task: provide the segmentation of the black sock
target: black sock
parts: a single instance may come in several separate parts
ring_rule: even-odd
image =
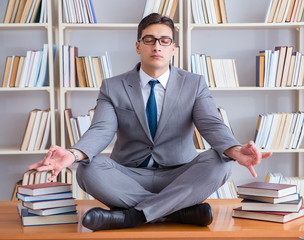
[[[139,211],[134,208],[132,208],[130,209],[122,211],[125,213],[125,222],[124,227],[129,228],[135,227],[147,221],[143,212],[144,211]]]

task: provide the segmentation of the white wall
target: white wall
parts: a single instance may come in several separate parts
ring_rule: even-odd
[[[194,31],[192,37],[192,53],[205,53],[216,58],[235,58],[240,82],[244,86],[255,86],[255,57],[261,49],[272,49],[278,45],[297,45],[297,35],[291,30],[211,30],[209,31]],[[225,108],[231,123],[234,133],[241,143],[247,142],[254,137],[255,130],[258,114],[273,111],[296,111],[296,96],[294,91],[266,91],[234,92],[212,91],[217,105]],[[86,30],[84,31],[74,31],[70,34],[71,44],[79,47],[79,55],[102,55],[105,51],[109,51],[111,55],[114,74],[119,74],[132,68],[140,60],[135,51],[136,30],[109,30],[105,31],[97,30]],[[49,105],[47,95],[43,93],[0,92],[0,109],[1,113],[0,136],[0,146],[20,145],[29,111],[34,108],[45,108]],[[17,31],[0,29],[0,77],[2,79],[6,55],[25,55],[26,50],[39,49],[46,41],[46,31]],[[93,0],[98,22],[121,22],[136,23],[140,21],[144,8],[145,0]],[[22,178],[22,174],[29,164],[42,160],[43,155],[0,155],[0,200],[10,200],[15,182]],[[227,0],[228,22],[263,22],[270,0]],[[260,163],[256,168],[259,180],[263,181],[267,171],[280,172],[287,176],[296,175],[296,154],[279,153]],[[75,115],[86,114],[87,110],[95,106],[95,102],[98,92],[90,93],[72,93],[72,108]],[[254,180],[246,169],[234,163],[232,176],[236,184],[245,183]],[[0,0],[0,19],[3,19],[7,0]],[[56,9],[53,17],[57,17]],[[58,77],[54,80],[59,82]]]

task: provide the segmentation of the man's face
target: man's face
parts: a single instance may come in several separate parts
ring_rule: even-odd
[[[164,46],[160,45],[159,41],[157,41],[152,45],[147,45],[142,41],[138,41],[140,42],[136,42],[136,49],[137,53],[141,56],[141,66],[144,71],[148,74],[153,73],[159,75],[155,77],[157,77],[164,73],[168,68],[171,58],[174,54],[175,49],[175,45],[172,41],[172,44],[168,46]],[[171,28],[163,24],[152,24],[143,30],[141,38],[149,36],[157,38],[173,38]]]

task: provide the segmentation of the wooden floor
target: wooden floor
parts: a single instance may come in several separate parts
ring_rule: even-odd
[[[150,224],[145,224],[132,229],[111,230],[92,232],[81,225],[81,219],[85,211],[95,206],[103,206],[95,200],[89,200],[77,201],[79,222],[78,224],[73,224],[55,225],[31,227],[23,227],[16,206],[18,202],[0,201],[0,239],[134,239],[138,240],[145,239],[177,239],[181,240],[192,239],[251,239],[271,239],[282,240],[301,239],[298,237],[304,237],[304,218],[300,218],[291,222],[284,224],[259,221],[231,218],[232,208],[240,206],[240,200],[235,200],[208,200],[212,207],[214,212],[214,219],[212,224],[207,227],[203,227],[170,223],[170,222]]]

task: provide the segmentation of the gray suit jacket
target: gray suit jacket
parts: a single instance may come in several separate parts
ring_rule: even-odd
[[[171,166],[183,164],[189,162],[195,158],[198,154],[193,143],[194,124],[201,134],[212,146],[225,161],[223,153],[227,148],[240,144],[234,137],[228,128],[220,118],[215,104],[203,77],[171,66],[171,70],[165,94],[163,109],[158,124],[154,140],[152,140],[146,118],[145,108],[140,86],[139,71],[140,63],[133,70],[118,76],[104,80],[101,87],[97,102],[95,113],[90,127],[80,140],[72,147],[82,151],[87,155],[90,160],[104,150],[112,140],[116,132],[117,134],[117,139],[111,155],[112,159],[123,165],[131,167],[136,167],[148,156],[152,154],[154,160],[163,166]]]

